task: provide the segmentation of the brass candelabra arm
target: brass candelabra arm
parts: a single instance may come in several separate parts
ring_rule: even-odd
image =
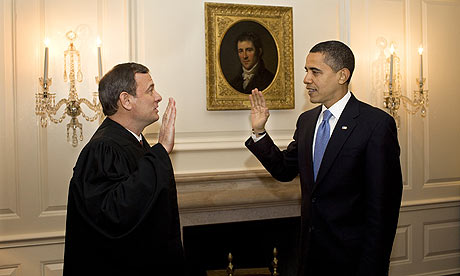
[[[48,120],[56,124],[61,123],[68,115],[71,119],[67,126],[67,141],[72,142],[72,146],[76,147],[79,141],[83,140],[82,124],[78,121],[77,117],[81,115],[89,122],[93,122],[102,115],[102,108],[98,100],[97,93],[94,93],[92,102],[84,98],[78,98],[75,87],[71,85],[71,91],[68,98],[59,100],[57,104],[55,104],[55,93],[49,93],[49,88],[51,84],[50,80],[44,83],[42,78],[39,78],[42,93],[36,93],[36,102],[35,113],[40,119],[40,125],[47,128]],[[94,111],[94,115],[90,116],[86,115],[81,107],[82,104],[86,105],[90,110]],[[63,106],[65,106],[61,115],[57,118],[56,115]],[[72,129],[72,136],[70,139],[70,129]],[[79,136],[77,134],[78,130],[80,130]]]
[[[81,110],[81,114],[87,121],[92,122],[94,121],[102,115],[102,108],[100,104],[101,103],[95,102],[91,103],[90,101],[85,98],[83,98],[78,100],[78,101],[80,104],[84,104],[90,109],[93,111],[94,111],[94,115],[91,117],[87,116],[84,112],[85,111]]]
[[[403,105],[404,108],[412,115],[416,114],[420,109],[421,115],[422,117],[426,117],[426,107],[428,107],[428,90],[424,89],[425,78],[421,79],[417,77],[417,83],[419,87],[418,89],[413,91],[413,100],[405,96],[401,97]]]
[[[419,97],[414,97],[414,100],[409,99],[408,97],[404,96],[401,97],[403,105],[406,111],[412,115],[416,114],[420,109],[421,115],[422,117],[426,117],[426,108],[428,105],[428,100],[427,95],[422,95],[420,94]],[[419,91],[414,91],[415,93],[419,93],[421,92]]]

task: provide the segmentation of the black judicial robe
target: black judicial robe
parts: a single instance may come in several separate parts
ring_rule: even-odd
[[[176,187],[172,165],[168,153],[160,143],[150,147],[144,137],[142,146],[132,134],[113,120],[106,118],[82,151],[77,161],[69,187],[64,258],[64,276],[80,275],[184,275],[184,257],[181,239]]]

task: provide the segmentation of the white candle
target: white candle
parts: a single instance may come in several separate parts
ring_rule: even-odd
[[[103,72],[102,68],[102,64],[101,49],[101,41],[99,37],[97,39],[97,43],[98,59],[98,73],[99,81],[102,77],[102,72]]]
[[[423,58],[422,54],[423,52],[423,48],[421,45],[418,50],[420,57],[420,83],[424,82],[423,81]]]
[[[392,43],[390,50],[391,55],[390,58],[390,65],[389,82],[389,86],[390,88],[389,91],[391,95],[393,89],[392,88],[393,82],[392,84],[393,76],[393,61],[394,47]]]
[[[48,43],[49,45],[49,40],[47,39],[45,39],[45,49],[44,66],[44,74],[43,81],[45,85],[47,84],[48,74],[48,68],[49,52]]]

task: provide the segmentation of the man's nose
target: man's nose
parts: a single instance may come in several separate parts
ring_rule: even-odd
[[[310,74],[307,72],[305,76],[303,81],[305,85],[306,84],[311,83],[312,81]]]
[[[162,99],[161,95],[157,92],[155,90],[155,99],[157,102],[161,102],[162,100]]]

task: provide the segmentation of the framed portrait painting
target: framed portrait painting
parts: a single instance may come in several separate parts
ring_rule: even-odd
[[[250,109],[249,95],[254,88],[258,88],[264,95],[267,105],[271,109],[294,109],[293,65],[292,26],[292,8],[288,7],[231,4],[205,3],[206,52],[207,84],[207,110],[227,110]]]

